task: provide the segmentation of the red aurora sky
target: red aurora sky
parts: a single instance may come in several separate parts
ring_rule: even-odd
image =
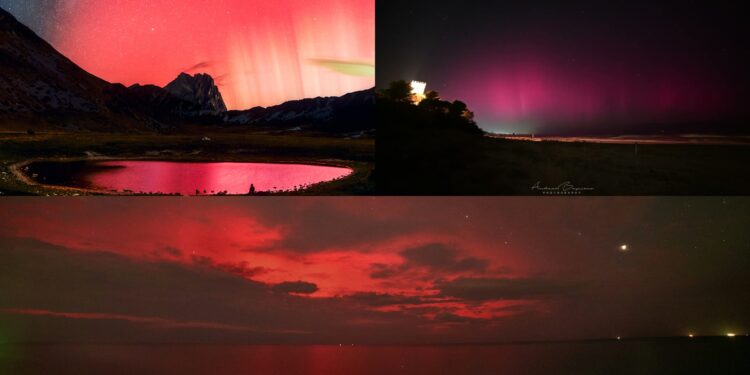
[[[708,198],[704,200],[636,198],[547,199],[525,198],[281,198],[267,199],[62,199],[50,200],[5,198],[0,207],[0,333],[17,341],[102,340],[283,343],[419,343],[680,335],[692,332],[711,334],[748,331],[750,308],[746,302],[749,236],[742,224],[748,221],[747,199]]]
[[[121,0],[111,1],[83,0],[60,2],[54,27],[47,27],[50,42],[65,55],[88,71],[106,80],[130,85],[136,83],[164,86],[181,72],[210,74],[216,79],[229,109],[238,109],[279,104],[288,100],[319,96],[334,96],[374,86],[373,75],[332,69],[318,61],[342,61],[346,64],[374,64],[374,0],[368,0],[152,0]]]

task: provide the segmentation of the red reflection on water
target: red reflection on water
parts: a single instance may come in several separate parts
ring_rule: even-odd
[[[261,163],[213,163],[142,161],[109,161],[97,164],[103,166],[120,167],[97,172],[87,176],[88,184],[93,188],[109,190],[151,193],[179,193],[183,195],[195,195],[197,190],[202,194],[218,193],[225,191],[229,194],[247,194],[252,183],[256,191],[275,191],[301,189],[316,183],[334,180],[348,175],[353,171],[348,168],[312,165]]]
[[[725,341],[708,341],[690,342],[680,339],[655,341],[540,343],[509,345],[391,346],[347,346],[250,345],[246,346],[220,345],[90,345],[52,344],[15,346],[15,354],[6,356],[6,367],[14,373],[45,374],[177,374],[188,375],[199,374],[328,375],[379,375],[383,374],[404,375],[444,375],[467,374],[477,375],[522,374],[689,373],[743,373],[739,368],[746,368],[744,346],[738,347]],[[4,359],[0,356],[0,369]]]

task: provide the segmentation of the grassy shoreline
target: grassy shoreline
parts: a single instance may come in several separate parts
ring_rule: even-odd
[[[405,131],[378,141],[378,190],[380,194],[391,195],[614,195],[640,196],[665,195],[750,195],[750,185],[745,183],[743,177],[750,173],[750,144],[640,144],[610,143],[513,140],[487,137],[464,137],[436,132],[423,136]]]

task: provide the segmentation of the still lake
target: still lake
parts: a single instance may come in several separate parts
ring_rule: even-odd
[[[317,165],[281,163],[213,162],[181,162],[159,161],[119,160],[115,161],[38,162],[28,165],[24,172],[37,182],[46,184],[109,191],[157,194],[179,194],[183,195],[216,194],[223,191],[229,194],[247,194],[252,184],[257,192],[268,192],[304,189],[313,184],[342,178],[352,173],[351,168]]]

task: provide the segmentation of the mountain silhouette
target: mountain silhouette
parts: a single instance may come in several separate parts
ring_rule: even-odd
[[[108,87],[109,83],[85,71],[57,51],[49,44],[24,25],[20,23],[9,13],[0,8],[0,73],[0,113],[57,112],[55,113],[78,112],[91,113],[105,111],[105,106],[102,96],[103,90]]]
[[[198,105],[204,110],[210,112],[226,112],[227,110],[221,94],[213,79],[210,75],[199,73],[193,76],[183,72],[174,80],[164,87],[165,90],[176,97]]]
[[[350,93],[338,97],[318,97],[289,101],[279,105],[268,107],[258,107],[240,111],[228,111],[224,117],[224,121],[229,124],[269,126],[292,125],[299,127],[313,130],[350,132],[370,130],[375,128],[374,111],[375,95],[374,88]]]

